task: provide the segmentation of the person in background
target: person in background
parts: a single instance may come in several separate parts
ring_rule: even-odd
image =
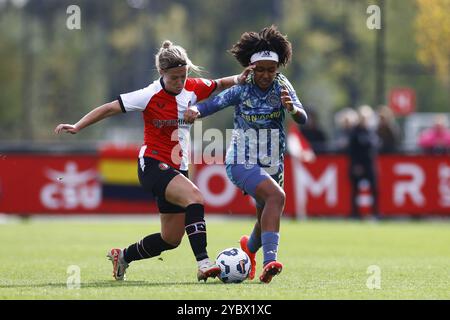
[[[421,148],[427,153],[432,154],[446,154],[450,153],[450,132],[447,115],[441,114],[435,117],[434,123],[432,127],[423,131],[419,136],[418,143]]]
[[[386,106],[381,106],[378,110],[378,123],[376,131],[378,136],[380,140],[379,154],[391,154],[397,152],[400,138],[400,131],[399,127],[396,122],[394,114],[390,108]]]
[[[299,125],[299,129],[303,135],[310,144],[313,150],[316,154],[325,152],[327,149],[327,137],[325,131],[321,127],[318,118],[318,113],[312,108],[304,108],[308,115],[308,122],[304,125]]]
[[[353,109],[349,108],[345,108],[335,114],[335,125],[336,129],[335,138],[333,145],[333,149],[337,152],[342,153],[347,153],[349,145],[350,134],[353,128],[358,122],[358,116],[357,112]]]
[[[349,138],[348,153],[350,162],[349,173],[352,188],[351,193],[351,217],[358,219],[360,218],[359,206],[358,202],[359,188],[360,183],[365,180],[370,184],[370,188],[373,201],[372,211],[374,218],[379,218],[378,199],[378,191],[376,162],[379,145],[379,140],[376,133],[371,126],[375,115],[373,109],[369,106],[361,106],[358,110],[358,124],[351,130]]]

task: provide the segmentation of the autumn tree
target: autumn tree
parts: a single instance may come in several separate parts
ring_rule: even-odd
[[[434,69],[437,75],[446,86],[450,88],[450,20],[448,16],[450,12],[450,0],[416,0],[418,7],[418,14],[416,20],[416,25],[418,49],[418,58],[421,63]]]

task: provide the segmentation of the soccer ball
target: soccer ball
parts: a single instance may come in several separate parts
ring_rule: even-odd
[[[221,281],[225,283],[239,283],[243,281],[248,277],[251,267],[250,260],[248,256],[243,250],[236,248],[227,248],[219,253],[216,259],[217,265],[221,268],[221,272],[219,276],[218,276]]]

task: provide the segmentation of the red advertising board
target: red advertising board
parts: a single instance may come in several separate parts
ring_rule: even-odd
[[[326,215],[339,216],[349,211],[349,203],[342,199],[348,199],[350,195],[348,183],[346,179],[347,165],[346,159],[342,157],[324,156],[319,158],[312,164],[304,164],[288,156],[285,166],[285,189],[286,195],[285,216],[293,216],[298,214],[319,215],[326,213]],[[243,195],[241,191],[235,187],[227,177],[224,165],[201,165],[196,168],[195,182],[205,198],[206,212],[222,212],[232,214],[253,214],[255,210],[254,202],[251,197]]]
[[[442,156],[384,156],[379,159],[380,168],[381,168],[379,176],[380,186],[380,207],[383,213],[387,215],[395,215],[401,213],[407,213],[413,215],[424,215],[431,213],[446,215],[450,216],[450,157]]]
[[[21,213],[54,212],[81,212],[97,210],[101,204],[101,187],[97,169],[97,158],[90,156],[68,156],[60,157],[54,156],[10,155],[3,160],[0,167],[1,191],[0,211]]]
[[[381,213],[386,216],[410,215],[425,216],[432,214],[450,216],[450,158],[443,156],[430,157],[426,156],[381,156],[378,161],[379,183],[379,204]],[[348,159],[344,156],[319,156],[315,162],[306,164],[289,157],[286,161],[285,172],[285,185],[286,197],[285,216],[301,216],[306,214],[310,216],[347,216],[350,211],[351,198],[350,185],[348,177]],[[196,171],[196,182],[205,198],[207,212],[222,212],[232,214],[253,214],[255,209],[250,197],[245,196],[230,183],[223,165],[199,165]],[[370,212],[371,195],[361,190],[359,202],[363,213]]]
[[[107,188],[107,181],[99,168],[99,163],[113,159],[106,152],[98,155],[6,155],[0,161],[0,212],[16,214],[65,214],[80,213],[84,214],[99,213],[157,213],[157,208],[153,200],[133,197],[137,185],[130,186],[117,184],[109,184],[110,190],[117,191],[109,198],[104,192]],[[380,211],[387,216],[405,215],[426,216],[432,214],[450,216],[450,156],[381,156],[378,161],[379,183],[379,199]],[[330,156],[320,155],[315,162],[306,164],[289,157],[285,160],[285,186],[286,196],[285,216],[347,216],[350,210],[351,196],[348,174],[348,159],[342,155]],[[194,180],[205,198],[206,212],[235,215],[253,215],[256,210],[253,201],[250,196],[245,196],[228,180],[224,165],[196,165]],[[119,160],[129,161],[126,167],[131,166],[130,175],[136,175],[136,160],[134,154],[130,153],[124,158]],[[370,195],[361,193],[361,205],[370,206]],[[122,195],[122,187],[132,193],[131,197],[113,198],[115,194]]]
[[[65,214],[75,213],[79,214],[100,213],[135,213],[156,212],[156,207],[153,202],[130,202],[107,200],[102,196],[102,178],[98,169],[99,157],[95,155],[65,155],[61,156],[47,155],[14,155],[5,155],[0,163],[0,212],[23,214],[34,214],[38,213],[53,214]]]

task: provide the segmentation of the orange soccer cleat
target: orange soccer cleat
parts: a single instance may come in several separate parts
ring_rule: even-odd
[[[253,280],[255,276],[256,268],[256,253],[251,253],[249,250],[247,245],[249,238],[247,235],[245,235],[241,237],[240,242],[241,249],[249,256],[251,264],[251,269],[249,275],[249,280]]]
[[[273,261],[269,263],[263,268],[263,271],[260,277],[260,281],[264,283],[270,283],[270,282],[274,276],[279,274],[280,273],[281,273],[283,267],[282,263],[281,263],[277,261]]]

